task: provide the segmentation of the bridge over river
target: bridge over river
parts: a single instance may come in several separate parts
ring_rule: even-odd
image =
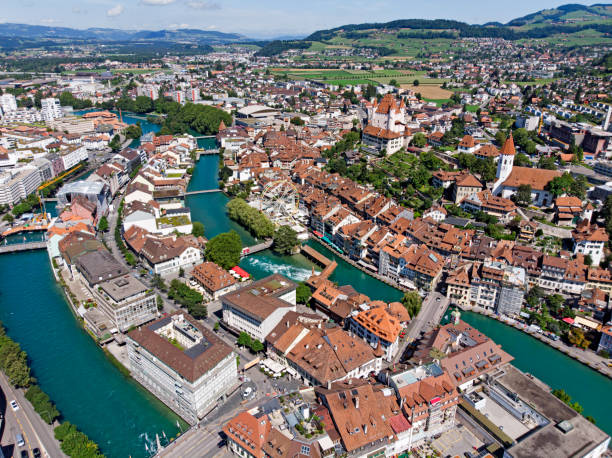
[[[9,253],[25,251],[42,249],[46,249],[46,241],[32,241],[18,244],[8,244],[0,246],[0,254],[4,254]]]

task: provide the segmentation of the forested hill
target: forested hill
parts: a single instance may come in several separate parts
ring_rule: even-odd
[[[598,4],[593,6],[573,5],[566,5],[550,10],[543,10],[511,21],[505,25],[498,23],[490,23],[483,25],[473,25],[458,21],[442,19],[431,20],[423,19],[409,19],[397,20],[385,23],[370,23],[345,25],[331,29],[318,31],[305,38],[306,41],[328,41],[337,37],[343,37],[351,39],[367,39],[372,31],[389,30],[401,30],[404,35],[402,38],[454,38],[464,37],[501,38],[512,40],[531,38],[545,38],[561,33],[569,34],[589,29],[606,34],[612,34],[612,5],[606,4]]]

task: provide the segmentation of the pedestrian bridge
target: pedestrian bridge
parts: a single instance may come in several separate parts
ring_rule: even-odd
[[[192,191],[187,192],[183,195],[185,196],[202,194],[213,193],[222,192],[222,190],[220,189],[209,189],[211,190]]]
[[[11,253],[16,252],[33,250],[42,249],[46,249],[46,241],[33,241],[19,244],[8,244],[0,246],[0,254]]]
[[[273,244],[273,240],[271,239],[264,242],[248,247],[243,248],[242,252],[241,253],[241,258],[245,257],[270,248]]]

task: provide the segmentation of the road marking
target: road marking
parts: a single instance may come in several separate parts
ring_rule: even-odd
[[[33,454],[31,445],[30,444],[27,434],[26,434],[22,425],[16,413],[14,411],[15,417],[19,425],[21,432],[24,437],[26,443],[30,451]],[[18,445],[16,442],[16,447],[18,447]]]

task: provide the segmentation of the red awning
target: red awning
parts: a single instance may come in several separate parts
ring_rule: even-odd
[[[237,274],[244,278],[246,278],[250,277],[250,274],[238,266],[236,266],[231,269],[231,270]]]
[[[574,324],[574,319],[567,317],[565,318],[563,318],[562,322],[563,321],[569,324]]]
[[[432,399],[431,398],[430,403],[431,405],[435,404],[441,401],[441,398],[440,397],[436,397]]]

